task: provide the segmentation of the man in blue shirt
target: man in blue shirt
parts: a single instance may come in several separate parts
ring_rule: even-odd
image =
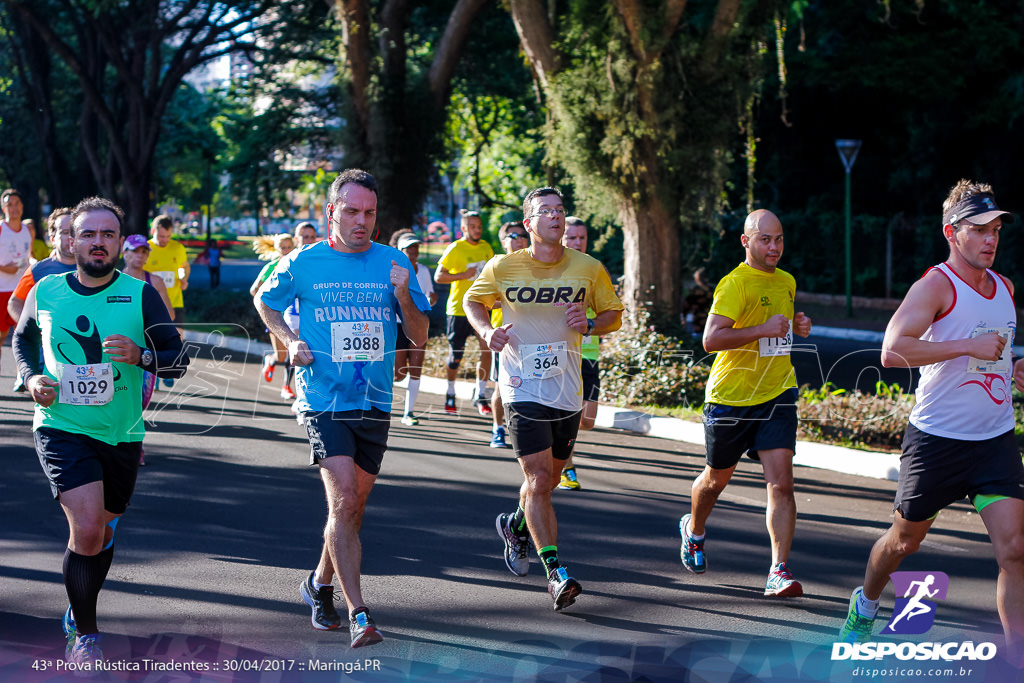
[[[342,622],[334,607],[332,580],[337,573],[347,604],[352,648],[382,641],[363,599],[360,586],[361,545],[358,534],[367,499],[380,469],[389,433],[397,314],[401,316],[407,336],[416,343],[426,342],[429,304],[420,289],[408,258],[400,250],[373,242],[377,205],[377,183],[371,174],[354,168],[342,172],[331,185],[326,202],[327,240],[302,249],[284,268],[279,267],[256,296],[256,307],[271,332],[287,343],[291,361],[297,368],[298,405],[311,445],[311,462],[319,465],[329,508],[320,563],[299,587],[303,599],[312,609],[312,626],[322,630],[339,628]],[[298,335],[284,322],[283,313],[297,298],[304,317]]]

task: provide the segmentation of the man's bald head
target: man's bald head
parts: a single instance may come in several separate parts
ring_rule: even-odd
[[[773,273],[783,252],[783,231],[781,222],[775,214],[768,210],[760,209],[749,214],[744,224],[744,232],[741,238],[741,242],[747,253],[746,263],[756,269]]]
[[[781,230],[781,223],[777,216],[771,211],[764,209],[758,209],[748,215],[744,224],[744,234],[749,237],[756,233],[761,232],[763,228],[769,228]]]

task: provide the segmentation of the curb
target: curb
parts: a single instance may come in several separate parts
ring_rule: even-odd
[[[860,476],[897,481],[899,469],[899,454],[872,452],[807,441],[798,441],[793,464]],[[655,416],[639,411],[600,404],[595,423],[597,427],[626,430],[639,434],[704,446],[703,424],[675,418]],[[204,333],[186,330],[184,340],[218,346],[233,351],[262,356],[272,351],[271,344],[246,338],[226,336],[216,332]],[[423,375],[420,386],[420,392],[442,395],[447,393],[447,380]],[[474,382],[456,381],[456,398],[467,401],[473,399],[476,388]],[[857,330],[842,330],[838,328],[823,328],[843,332],[865,332]],[[407,378],[396,385],[405,388],[409,385]],[[875,341],[870,338],[840,337],[865,341]],[[881,333],[867,332],[877,335],[880,342]]]

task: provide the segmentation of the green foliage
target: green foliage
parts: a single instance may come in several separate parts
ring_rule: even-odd
[[[205,94],[201,93],[184,82],[176,92],[162,122],[162,130],[155,157],[159,160],[154,169],[154,180],[157,205],[167,202],[180,203],[186,211],[197,211],[203,205],[210,203],[214,192],[214,176],[216,159],[227,146],[227,142],[221,138],[213,124],[220,112],[222,105],[217,93]]]
[[[798,433],[798,438],[869,448],[895,449],[899,448],[914,402],[914,395],[905,393],[898,384],[888,385],[878,381],[875,394],[867,394],[859,391],[849,392],[836,388],[830,383],[816,390],[804,385],[800,390],[798,409],[800,419]]]
[[[710,359],[700,348],[697,338],[674,337],[659,333],[646,318],[644,326],[636,329],[624,329],[602,338],[600,371],[602,399],[620,406],[698,407],[704,402],[704,391],[710,371]]]
[[[225,289],[201,290],[189,288],[183,292],[184,304],[190,323],[199,323],[215,325],[226,324],[242,326],[251,340],[267,341],[266,328],[255,309],[252,298],[247,294]]]

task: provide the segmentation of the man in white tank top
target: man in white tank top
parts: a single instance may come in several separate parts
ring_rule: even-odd
[[[882,590],[903,559],[917,550],[941,508],[969,497],[986,524],[999,566],[998,609],[1012,662],[1019,662],[1024,638],[1024,467],[1015,441],[1011,381],[1024,388],[1024,361],[1012,362],[1010,351],[1017,323],[1012,283],[992,270],[1002,226],[1013,221],[1013,215],[996,207],[991,186],[962,179],[951,191],[943,205],[943,235],[951,250],[947,261],[932,268],[913,286],[887,326],[881,357],[884,367],[920,367],[921,380],[904,440],[893,525],[872,547],[863,585],[854,591],[840,638],[847,642],[869,641]]]

